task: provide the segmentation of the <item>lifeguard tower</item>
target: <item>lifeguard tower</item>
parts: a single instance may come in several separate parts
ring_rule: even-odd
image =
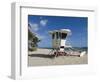
[[[53,47],[52,53],[53,51],[56,56],[61,55],[65,55],[66,54],[65,49],[66,45],[65,45],[67,37],[71,35],[71,30],[69,29],[59,29],[61,30],[57,30],[49,31],[50,35],[51,33],[52,39],[52,49]]]
[[[73,48],[71,47],[68,46],[70,45],[66,45],[66,41],[71,34],[72,34],[70,29],[59,29],[61,30],[57,30],[49,31],[50,35],[51,33],[52,39],[52,49],[49,54],[50,55],[55,55],[55,57],[62,55],[65,56],[67,55],[70,56],[68,55],[73,56],[79,56],[79,57],[84,55],[85,53],[83,55],[83,51],[82,53],[80,53],[77,51],[73,50]],[[67,51],[64,49],[66,48],[70,49]]]

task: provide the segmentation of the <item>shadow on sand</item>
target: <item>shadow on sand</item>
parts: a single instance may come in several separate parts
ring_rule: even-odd
[[[56,55],[51,55],[39,54],[30,54],[32,55],[27,55],[31,57],[36,57],[47,58],[54,58],[55,56]]]

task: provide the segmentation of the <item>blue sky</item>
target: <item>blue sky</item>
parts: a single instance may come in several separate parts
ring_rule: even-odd
[[[68,38],[70,43],[73,47],[87,47],[87,35],[88,29],[87,31],[88,27],[87,28],[88,24],[88,18],[86,17],[71,17],[65,16],[67,17],[61,16],[51,16],[35,15],[28,15],[28,24],[30,24],[31,28],[30,30],[37,35],[37,37],[41,39],[41,42],[38,43],[38,47],[50,47],[52,46],[52,42],[51,44],[52,40],[50,34],[47,32],[49,31],[63,29],[70,29],[72,31],[72,35]]]

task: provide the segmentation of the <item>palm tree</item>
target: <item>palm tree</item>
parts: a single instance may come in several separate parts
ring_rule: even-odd
[[[32,33],[28,27],[28,50],[29,50],[33,51],[37,49],[38,44],[36,43],[40,42],[39,38],[34,34],[36,33]],[[29,25],[29,27],[30,27],[30,26]]]

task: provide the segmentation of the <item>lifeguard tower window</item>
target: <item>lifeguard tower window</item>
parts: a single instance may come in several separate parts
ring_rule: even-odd
[[[67,34],[66,33],[62,33],[62,34],[61,38],[64,39],[66,38]]]
[[[53,33],[52,35],[52,39],[54,39],[55,35]]]
[[[60,46],[60,48],[64,48],[64,46]]]
[[[56,37],[58,40],[59,37],[58,32],[56,32]]]

